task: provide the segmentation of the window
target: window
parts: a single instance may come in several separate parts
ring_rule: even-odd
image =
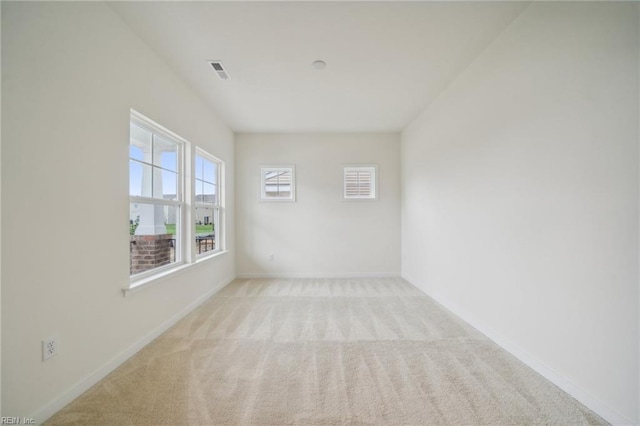
[[[344,177],[343,182],[344,186],[343,195],[344,199],[353,199],[372,200],[377,199],[377,166],[373,165],[369,165],[365,166],[344,166]]]
[[[183,262],[184,249],[182,219],[185,215],[184,209],[183,180],[183,166],[184,144],[179,138],[142,116],[132,113],[130,125],[129,165],[130,225],[130,275],[137,278],[149,275],[153,271],[160,270]]]
[[[261,166],[260,195],[261,201],[295,201],[295,170],[294,166]]]
[[[223,186],[224,162],[198,148],[194,148],[185,140],[136,112],[130,111],[129,177],[130,289],[137,287],[177,268],[223,251],[224,227],[224,190]]]
[[[201,150],[197,150],[195,161],[195,177],[194,181],[195,189],[194,215],[195,221],[195,242],[196,246],[195,251],[198,256],[212,253],[221,250],[221,227],[220,176],[222,163],[214,157]]]

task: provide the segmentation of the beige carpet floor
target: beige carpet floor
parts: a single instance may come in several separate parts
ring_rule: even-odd
[[[270,280],[236,280],[46,422],[50,425],[227,425],[244,424],[269,425],[397,424],[416,425],[498,425],[549,424],[558,425],[603,424],[607,423],[402,279],[312,279]]]

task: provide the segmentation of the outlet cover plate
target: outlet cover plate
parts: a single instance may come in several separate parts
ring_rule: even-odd
[[[59,350],[58,337],[52,337],[42,341],[42,354],[43,362],[57,355]]]

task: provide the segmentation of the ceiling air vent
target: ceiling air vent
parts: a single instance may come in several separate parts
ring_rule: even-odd
[[[212,67],[215,71],[219,78],[223,80],[228,80],[231,78],[230,77],[224,68],[222,62],[218,61],[208,61],[208,62]]]

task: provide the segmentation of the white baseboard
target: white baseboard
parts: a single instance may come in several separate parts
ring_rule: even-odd
[[[398,272],[354,273],[329,274],[325,273],[274,273],[262,272],[260,273],[238,273],[235,277],[240,279],[265,278],[281,278],[285,279],[302,278],[325,278],[329,279],[340,278],[396,278],[400,277],[400,273]]]
[[[221,289],[234,280],[234,276],[223,281],[165,321],[149,333],[143,337],[88,376],[74,385],[62,395],[39,410],[31,418],[36,419],[37,424],[40,424],[48,419],[106,376],[139,351],[207,300]]]
[[[614,425],[631,425],[635,423],[617,412],[570,380],[538,360],[532,355],[504,337],[499,333],[479,321],[442,295],[427,288],[416,285],[417,281],[403,274],[402,278],[423,292],[474,328],[538,373],[607,421]]]

